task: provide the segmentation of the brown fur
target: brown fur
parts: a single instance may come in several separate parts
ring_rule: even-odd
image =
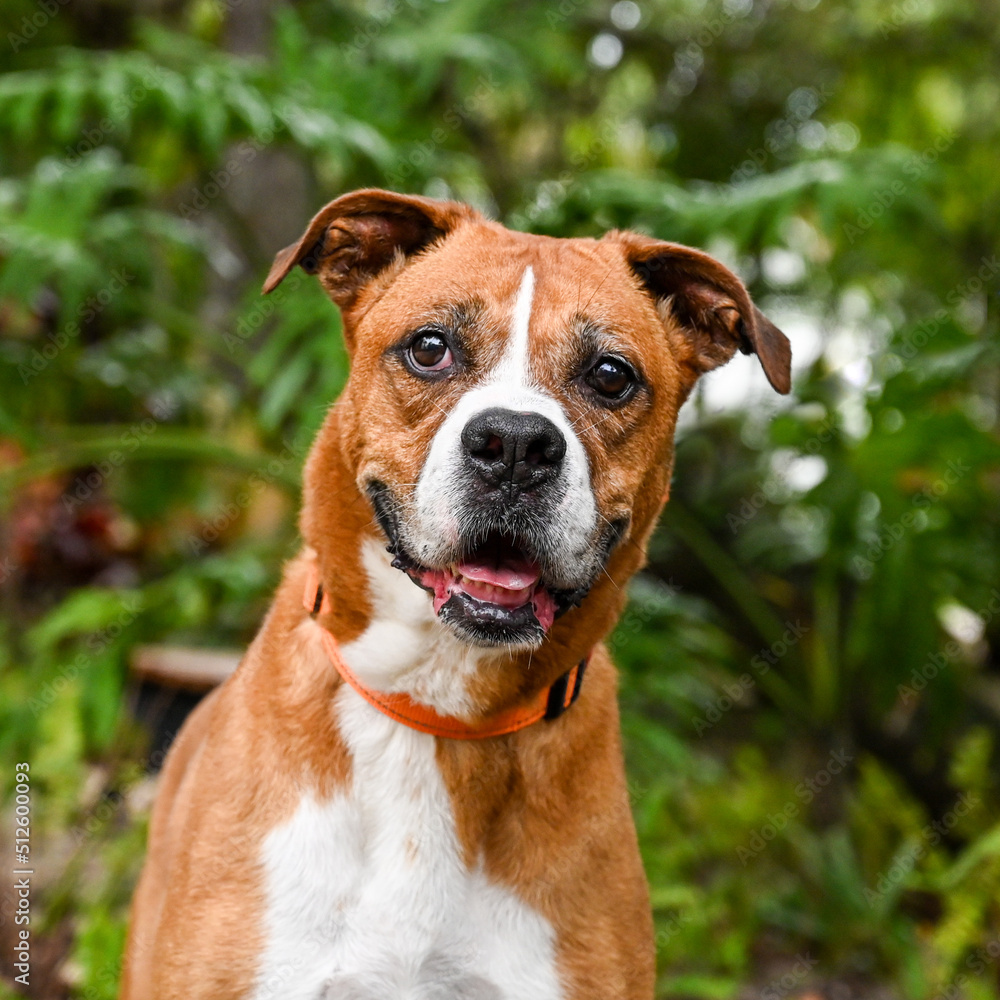
[[[459,396],[501,353],[520,276],[532,264],[536,278],[531,334],[533,370],[542,387],[560,401],[587,450],[598,508],[606,519],[629,515],[629,530],[583,604],[556,621],[545,644],[532,654],[497,657],[500,667],[473,678],[469,691],[481,716],[506,708],[541,690],[594,650],[580,700],[556,722],[537,724],[511,736],[470,742],[438,739],[438,758],[467,862],[483,858],[487,873],[546,916],[555,928],[566,997],[650,1000],[654,979],[653,924],[629,806],[621,752],[613,666],[601,643],[622,610],[627,580],[640,567],[671,476],[676,413],[700,374],[741,350],[755,350],[778,391],[788,389],[788,342],[755,308],[735,275],[697,251],[622,232],[596,240],[563,240],[510,232],[464,206],[365,190],[337,200],[320,212],[299,241],[279,254],[264,289],[273,289],[297,262],[316,273],[341,309],[353,368],[345,390],[327,418],[307,463],[301,528],[309,550],[288,566],[271,611],[236,674],[197,709],[169,754],[153,819],[147,864],[134,901],[123,998],[241,998],[250,989],[261,944],[262,891],[257,857],[266,832],[290,816],[304,790],[327,797],[350,775],[351,763],[333,720],[332,695],[341,682],[300,603],[307,561],[316,558],[333,607],[320,621],[343,643],[361,635],[372,616],[360,541],[379,535],[363,486],[372,478],[388,483],[405,513],[434,433]],[[598,329],[642,369],[647,388],[629,405],[612,411],[596,407],[572,384],[577,336],[583,327]],[[390,350],[410,331],[458,306],[465,318],[470,371],[449,381],[425,383],[410,376]]]

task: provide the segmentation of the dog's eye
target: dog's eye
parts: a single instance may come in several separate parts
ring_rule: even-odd
[[[454,360],[452,352],[444,338],[439,334],[431,332],[417,334],[407,350],[408,359],[413,367],[419,371],[442,371],[452,366]]]
[[[623,400],[636,385],[636,375],[630,365],[619,357],[609,356],[602,356],[586,374],[585,381],[596,392],[610,400]]]

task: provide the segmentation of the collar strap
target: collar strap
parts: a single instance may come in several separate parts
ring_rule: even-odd
[[[349,668],[341,655],[336,638],[325,628],[321,628],[321,640],[331,661],[344,681],[379,711],[406,726],[431,735],[456,739],[477,739],[508,734],[525,728],[541,720],[551,721],[561,716],[578,698],[589,657],[583,660],[558,678],[550,687],[540,692],[528,705],[516,707],[497,713],[477,724],[469,724],[453,717],[440,715],[430,707],[421,704],[404,693],[388,693],[376,691],[364,685]],[[331,609],[329,595],[324,592],[315,562],[309,568],[303,602],[306,611],[314,617]]]

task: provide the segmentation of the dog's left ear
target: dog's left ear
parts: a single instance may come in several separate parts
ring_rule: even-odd
[[[365,285],[400,256],[405,258],[421,250],[448,233],[463,220],[477,217],[475,210],[466,205],[375,189],[363,189],[342,196],[327,204],[312,220],[299,240],[278,253],[263,286],[264,295],[274,290],[297,264],[310,274],[316,274],[333,301],[343,309],[349,309]]]
[[[769,382],[778,393],[787,394],[791,386],[791,349],[787,337],[756,308],[739,278],[709,255],[686,246],[657,240],[634,233],[614,232],[604,238],[622,243],[627,262],[643,287],[654,299],[665,323],[671,319],[682,326],[687,356],[683,358],[698,375],[729,361],[738,348],[743,354],[756,353]]]

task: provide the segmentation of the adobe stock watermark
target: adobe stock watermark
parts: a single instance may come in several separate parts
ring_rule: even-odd
[[[8,32],[7,39],[15,53],[30,43],[48,24],[59,12],[61,8],[69,4],[71,0],[36,0],[37,11],[23,17],[20,26],[20,33],[14,32]]]
[[[532,889],[544,898],[558,898],[565,890],[567,879],[572,879],[578,874],[578,863],[576,859],[590,853],[594,844],[599,854],[604,844],[617,842],[620,838],[622,817],[628,815],[632,807],[626,790],[618,802],[608,801],[602,809],[589,813],[581,825],[574,825],[574,852],[565,852],[546,867],[544,875],[534,881]]]
[[[224,331],[223,339],[229,353],[234,354],[238,347],[250,340],[277,311],[279,306],[297,291],[306,279],[304,272],[297,268],[284,279],[280,286],[269,293],[256,299],[252,307],[237,320],[234,332]]]
[[[76,849],[102,831],[127,803],[128,795],[146,776],[146,770],[141,763],[133,762],[119,783],[103,795],[87,812],[86,817],[69,832]],[[155,770],[161,767],[169,750],[157,749],[148,757],[147,766]],[[176,736],[175,732],[169,735],[171,741]]]
[[[100,1000],[109,995],[117,995],[122,976],[131,962],[140,962],[148,957],[155,946],[156,934],[142,933],[133,926],[127,952],[108,961],[88,976],[86,988],[78,994],[80,1000]],[[257,984],[255,996],[262,1000],[285,997],[293,976],[305,963],[305,949],[300,949],[293,959],[270,968],[266,977]],[[85,836],[77,838],[78,844],[91,835],[98,833],[102,824],[111,820],[122,804],[128,789],[120,793],[113,792],[103,798],[93,813],[103,815],[103,820],[95,825],[88,822]],[[226,831],[224,848],[227,852],[234,853],[245,851],[249,854],[258,846],[247,832],[231,829]],[[333,935],[333,923],[338,915],[335,910],[332,916],[308,936],[307,941],[316,938],[318,943],[328,943]],[[219,875],[214,864],[206,871],[198,871],[204,878],[204,886],[217,888],[213,881]],[[151,764],[161,761],[164,751],[156,751],[148,758]],[[134,783],[143,779],[144,775],[139,774]]]
[[[132,593],[122,599],[120,612],[114,620],[91,633],[86,640],[86,650],[79,652],[72,662],[61,668],[56,677],[46,682],[38,693],[29,699],[28,706],[35,717],[52,704],[67,686],[80,676],[92,665],[94,658],[120,637],[126,629],[136,621],[144,607],[142,597]]]
[[[874,889],[866,885],[863,889],[863,895],[870,908],[876,907],[886,894],[903,881],[927,853],[929,849],[938,845],[943,839],[963,818],[971,814],[981,803],[981,797],[975,792],[965,792],[958,798],[953,806],[939,819],[925,825],[921,830],[917,842],[898,854],[889,868],[880,874],[876,880]]]
[[[426,8],[427,4],[426,0],[388,0],[388,2],[380,6],[377,13],[370,17],[363,27],[359,28],[348,42],[342,47],[342,51],[347,55],[357,56],[366,51],[384,32],[398,14],[405,8],[420,10]]]
[[[802,624],[799,619],[794,622],[786,621],[784,633],[768,647],[762,649],[751,658],[751,665],[757,677],[748,672],[742,673],[735,681],[723,685],[723,693],[715,698],[704,712],[693,720],[696,734],[700,737],[717,723],[735,706],[744,703],[749,693],[757,684],[759,678],[764,676],[810,631],[810,626]]]
[[[788,499],[788,487],[777,476],[766,480],[751,494],[742,499],[736,513],[727,513],[726,524],[734,534],[753,519],[767,503],[779,503]],[[802,446],[800,451],[807,455],[816,455],[833,439],[836,433],[838,417],[836,413],[829,413],[818,426],[816,430]]]
[[[913,360],[939,332],[944,324],[952,315],[952,311],[959,309],[967,300],[983,291],[1000,272],[1000,257],[994,255],[980,258],[980,266],[974,275],[953,287],[944,298],[949,308],[939,308],[933,315],[922,321],[903,338],[903,343],[895,352],[899,357],[908,362]]]
[[[178,206],[177,214],[186,221],[191,221],[202,213],[221,193],[227,189],[234,178],[240,176],[273,141],[281,126],[273,129],[268,128],[252,138],[239,142],[224,164],[209,172],[209,179],[200,187],[192,190],[187,199]]]
[[[605,122],[586,148],[573,152],[569,158],[569,167],[561,172],[557,177],[544,180],[538,186],[533,203],[525,208],[510,215],[509,222],[512,229],[526,230],[545,213],[561,202],[577,182],[581,174],[591,167],[602,155],[615,146],[620,133],[619,125]]]
[[[789,970],[768,982],[757,995],[757,1000],[782,1000],[793,992],[798,990],[809,977],[819,962],[807,954],[796,956],[795,961]]]
[[[853,559],[854,572],[859,579],[868,580],[873,574],[875,566],[903,537],[923,520],[924,512],[938,502],[963,478],[971,471],[971,466],[957,459],[951,459],[947,464],[945,473],[914,496],[910,504],[916,509],[906,511],[893,523],[880,528],[875,539],[870,543],[864,555],[856,555]]]
[[[641,599],[630,600],[609,639],[607,645],[609,653],[614,654],[619,647],[630,639],[640,635],[654,618],[672,607],[674,598],[679,594],[681,589],[672,579],[666,582],[658,580],[653,584],[643,586]]]
[[[555,4],[549,5],[546,10],[546,21],[549,28],[557,27],[563,24],[587,5],[588,0],[560,0]]]
[[[167,418],[172,412],[171,406],[161,400],[155,400],[151,406],[153,415],[131,425],[120,434],[115,448],[94,464],[88,473],[79,476],[64,492],[61,499],[64,507],[68,512],[72,512],[85,503],[100,489],[112,473],[123,466],[130,456],[161,426],[160,421]]]
[[[920,667],[913,668],[908,683],[897,685],[897,695],[903,705],[909,705],[945,668],[956,660],[962,653],[962,646],[954,639],[950,639],[939,652],[931,653]],[[975,613],[984,628],[1000,613],[1000,590],[993,588],[990,593],[990,600]]]
[[[996,937],[978,947],[966,957],[965,966],[974,976],[979,977],[991,966],[995,965],[1000,957],[1000,937]],[[954,977],[951,983],[933,996],[930,1000],[965,1000],[970,995],[968,989],[975,982],[964,972],[958,972]]]
[[[57,172],[61,177],[68,169],[78,166],[86,157],[104,144],[107,139],[127,117],[129,113],[141,104],[149,95],[155,87],[163,87],[166,74],[163,68],[154,65],[145,73],[140,83],[135,84],[127,93],[116,95],[110,104],[109,113],[98,121],[94,126],[82,129],[80,140],[65,147],[65,155],[57,164]]]
[[[210,172],[208,180],[200,187],[192,190],[186,200],[179,205],[176,213],[189,222],[202,213],[221,193],[227,189],[234,178],[240,176],[294,119],[301,115],[301,111],[293,101],[300,101],[314,95],[314,87],[305,83],[298,83],[291,88],[291,98],[284,100],[275,113],[274,123],[257,131],[254,135],[237,143],[231,150],[226,162]]]
[[[460,129],[464,121],[479,110],[486,100],[497,91],[498,81],[484,73],[477,78],[474,88],[469,96],[451,105],[443,114],[441,118],[442,124],[435,127],[426,138],[413,144],[401,158],[401,162],[387,174],[387,183],[393,187],[402,187],[416,170],[430,163],[435,151],[445,144],[452,135]]]
[[[834,90],[827,82],[815,87],[800,88],[792,94],[796,98],[788,112],[768,126],[767,135],[762,146],[746,149],[745,158],[731,173],[730,182],[734,184],[747,181],[761,173],[768,161],[769,156],[777,154],[788,147],[794,140],[800,127],[814,115],[817,110],[833,96]]]
[[[665,923],[661,922],[655,935],[655,942],[658,948],[664,946],[678,934],[681,930],[692,922],[693,914],[690,910],[684,910],[668,918]]]
[[[31,904],[31,891],[35,862],[31,860],[32,834],[32,792],[29,762],[20,762],[14,765],[13,779],[14,821],[14,866],[11,870],[12,882],[12,895],[16,902],[12,921],[17,929],[14,935],[13,949],[15,981],[25,987],[30,986],[32,953],[31,938],[32,909]]]
[[[246,483],[234,499],[228,502],[213,516],[204,520],[199,530],[188,542],[188,548],[192,555],[199,555],[211,544],[250,507],[254,499],[277,480],[290,464],[299,465],[308,448],[308,444],[300,445],[284,441],[281,453],[271,459],[264,468],[251,474]]]
[[[901,0],[892,6],[887,16],[881,18],[876,26],[883,41],[906,25],[912,23],[918,18],[932,13],[931,5],[925,0]]]
[[[759,828],[752,832],[746,845],[740,845],[737,849],[737,856],[744,867],[763,852],[801,811],[803,806],[808,806],[826,788],[832,783],[833,778],[842,773],[855,757],[842,748],[831,753],[824,766],[811,777],[799,782],[794,789],[795,799],[788,801],[782,809],[768,816],[766,822]]]
[[[949,130],[939,134],[931,144],[922,151],[911,156],[902,167],[907,180],[896,178],[883,188],[877,191],[869,203],[858,212],[853,223],[847,221],[843,225],[843,231],[849,245],[853,245],[857,239],[864,235],[896,202],[909,188],[912,184],[924,177],[944,152],[949,149],[957,137],[957,131]]]
[[[90,296],[80,305],[75,318],[56,331],[46,334],[46,343],[32,351],[28,361],[17,364],[17,371],[25,385],[44,372],[55,358],[80,335],[81,329],[95,319],[136,277],[125,268],[118,268],[111,271],[111,279],[106,285]]]

